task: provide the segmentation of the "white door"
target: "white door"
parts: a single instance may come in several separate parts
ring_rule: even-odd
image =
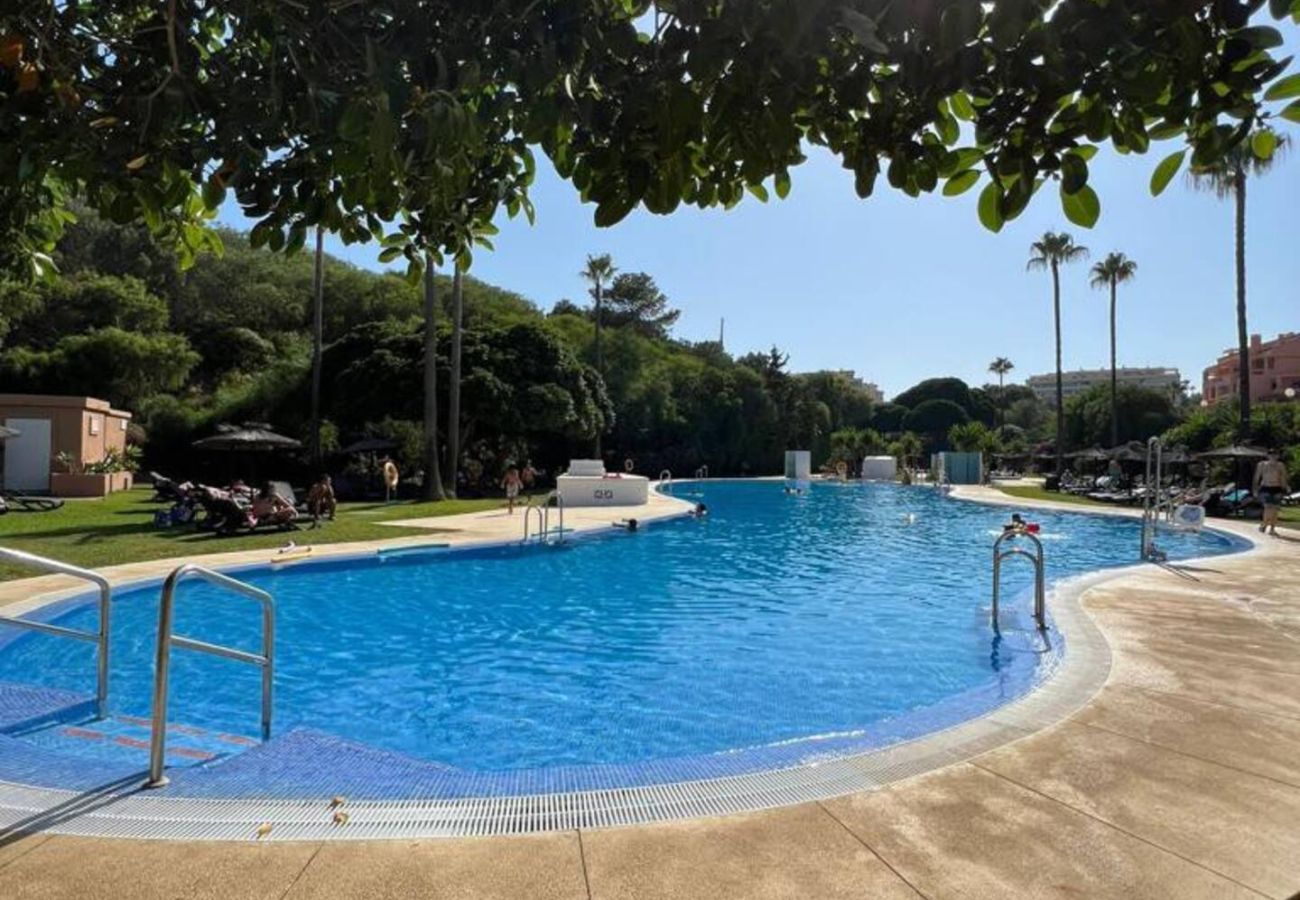
[[[48,491],[50,487],[51,449],[51,422],[47,419],[8,418],[5,424],[21,433],[4,441],[4,489],[16,491]]]

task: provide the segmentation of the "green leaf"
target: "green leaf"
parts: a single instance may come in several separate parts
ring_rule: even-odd
[[[776,173],[774,181],[774,187],[777,198],[784,199],[789,195],[791,188],[791,180],[788,171],[783,170]]]
[[[953,197],[965,193],[979,181],[980,173],[975,170],[966,170],[955,175],[947,180],[943,189],[943,196]]]
[[[380,263],[386,264],[394,261],[403,255],[403,247],[391,246],[386,248],[379,254],[378,259]]]
[[[938,172],[940,176],[949,177],[978,164],[983,160],[983,153],[978,148],[961,148],[945,153],[941,161]]]
[[[1185,158],[1186,150],[1182,150],[1169,155],[1160,162],[1154,171],[1150,183],[1150,190],[1153,197],[1161,194],[1175,175],[1179,170]]]
[[[217,179],[213,178],[205,182],[202,188],[202,197],[204,204],[208,209],[217,210],[225,199],[226,189]]]
[[[996,181],[991,181],[981,193],[978,203],[978,213],[980,221],[987,229],[996,233],[1002,229],[1004,222],[1001,210],[1002,188]]]
[[[1081,227],[1090,228],[1096,223],[1100,215],[1100,202],[1094,190],[1090,186],[1085,186],[1073,194],[1061,192],[1061,200],[1064,213],[1069,221]]]
[[[629,195],[621,191],[614,196],[599,204],[595,213],[594,220],[597,227],[611,227],[624,219],[636,205],[636,201],[631,199]]]
[[[1254,155],[1261,160],[1267,160],[1271,159],[1277,146],[1278,140],[1276,133],[1267,129],[1263,129],[1254,133],[1251,139],[1251,148]]]
[[[968,96],[963,92],[959,91],[950,98],[949,103],[953,114],[965,121],[973,121],[976,116],[975,110]]]
[[[1281,19],[1285,17],[1291,4],[1290,0],[1269,0],[1269,7],[1271,15],[1276,19]]]
[[[1093,145],[1083,145],[1069,149],[1067,153],[1082,158],[1085,162],[1091,160],[1098,153],[1098,148]]]
[[[1079,155],[1067,153],[1061,157],[1061,176],[1062,192],[1069,194],[1075,193],[1087,184],[1089,172],[1087,164]]]
[[[1278,81],[1268,88],[1264,96],[1266,101],[1277,101],[1300,96],[1300,73],[1296,73]]]
[[[1281,34],[1277,29],[1270,26],[1255,26],[1239,30],[1233,36],[1249,43],[1253,48],[1266,50],[1284,45],[1284,40]]]
[[[766,203],[770,199],[766,188],[760,183],[754,183],[746,186],[749,192],[760,201]]]
[[[941,139],[945,145],[952,146],[959,140],[960,134],[960,129],[956,119],[951,116],[941,114],[936,121],[936,129]]]
[[[1300,123],[1300,101],[1294,101],[1280,112],[1281,117],[1290,121]]]

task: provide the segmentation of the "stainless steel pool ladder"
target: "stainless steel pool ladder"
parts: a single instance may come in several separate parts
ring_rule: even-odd
[[[666,468],[659,473],[658,479],[661,492],[671,495],[673,479],[672,472]]]
[[[709,475],[709,468],[707,464],[703,464],[695,472],[695,478],[701,480],[708,479]]]
[[[991,623],[994,629],[998,629],[1001,570],[1003,560],[1012,556],[1024,556],[1032,561],[1035,571],[1034,594],[1034,616],[1040,630],[1046,630],[1045,615],[1045,588],[1044,553],[1042,544],[1038,537],[1025,531],[1008,531],[1001,535],[995,542],[993,550],[993,582]],[[1004,542],[1022,537],[1028,539],[1036,549],[1032,552],[1021,547],[1001,548]]]
[[[1140,543],[1140,558],[1145,561],[1163,561],[1166,555],[1156,546],[1156,537],[1162,506],[1166,507],[1167,517],[1172,521],[1174,504],[1172,496],[1166,499],[1163,494],[1163,443],[1157,435],[1148,440],[1146,458],[1142,524]]]
[[[160,787],[169,783],[164,771],[170,653],[172,645],[259,666],[261,670],[262,688],[261,732],[263,741],[270,739],[272,722],[272,695],[274,652],[274,600],[269,593],[233,578],[193,564],[185,564],[172,571],[163,584],[160,605],[152,711],[149,777],[145,787]],[[190,575],[232,592],[257,601],[262,607],[262,652],[258,654],[172,634],[175,591],[179,582]]]
[[[532,535],[531,526],[532,512],[537,512],[538,529],[536,533],[539,541],[548,542],[551,535],[551,529],[549,517],[552,501],[558,511],[557,543],[562,543],[564,539],[564,504],[563,497],[556,491],[552,491],[540,498],[530,498],[529,503],[525,508],[523,541],[526,543]]]
[[[0,547],[0,560],[48,572],[66,575],[94,584],[99,590],[99,628],[95,633],[16,617],[0,616],[0,624],[71,639],[95,643],[97,647],[97,677],[96,700],[97,717],[103,718],[107,712],[110,648],[110,625],[111,587],[107,579],[95,572],[48,558],[12,549]]]
[[[535,504],[535,498],[530,498],[524,509],[523,536],[523,542],[527,543],[531,536],[530,526],[533,512],[537,514],[538,527],[537,532],[539,539],[543,537],[546,529],[546,519],[541,507]]]
[[[558,512],[557,543],[563,543],[564,537],[564,504],[563,497],[556,491],[551,491],[543,500],[542,504],[543,512],[543,527],[544,531],[543,540],[549,540],[551,532],[549,516],[553,501]]]

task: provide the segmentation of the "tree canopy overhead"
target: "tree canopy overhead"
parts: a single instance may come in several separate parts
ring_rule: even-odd
[[[666,214],[681,204],[733,206],[744,194],[785,196],[808,144],[826,147],[854,172],[858,194],[869,197],[880,175],[904,193],[960,193],[983,181],[979,218],[994,230],[1021,212],[1044,180],[1057,179],[1066,215],[1081,226],[1095,222],[1101,206],[1088,182],[1088,160],[1103,141],[1121,152],[1146,152],[1152,140],[1181,139],[1198,167],[1212,164],[1276,115],[1300,121],[1300,75],[1281,78],[1289,61],[1270,56],[1283,37],[1257,17],[1266,0],[747,0],[313,0],[299,4],[269,0],[110,0],[106,2],[13,0],[0,18],[0,266],[41,274],[73,196],[119,222],[141,221],[174,238],[185,256],[217,243],[202,223],[230,192],[256,224],[251,240],[275,249],[298,249],[318,224],[350,241],[378,240],[385,263],[404,259],[418,276],[424,249],[453,254],[467,267],[472,244],[489,241],[496,212],[531,213],[527,195],[539,147],[594,207],[597,224],[612,225],[638,206]],[[1267,0],[1269,15],[1300,20],[1300,0]],[[1162,163],[1152,184],[1167,183],[1183,157],[1173,153]]]

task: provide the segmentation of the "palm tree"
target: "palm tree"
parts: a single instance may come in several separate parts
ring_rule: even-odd
[[[437,376],[437,309],[434,259],[430,253],[426,259],[424,279],[424,309],[425,327],[423,347],[423,458],[425,470],[422,488],[423,500],[446,500],[440,473],[437,435],[438,417]]]
[[[1111,437],[1110,446],[1115,447],[1119,444],[1117,382],[1117,288],[1120,283],[1128,282],[1136,277],[1137,263],[1121,252],[1112,252],[1092,267],[1090,283],[1096,289],[1110,289],[1110,353]]]
[[[310,444],[313,466],[319,471],[322,463],[321,430],[321,391],[323,340],[323,325],[324,229],[318,226],[316,232],[313,284],[312,362],[310,408]]]
[[[1265,174],[1277,159],[1280,151],[1289,144],[1289,136],[1277,134],[1270,129],[1263,129],[1237,144],[1216,163],[1210,166],[1193,169],[1190,173],[1191,184],[1198,189],[1211,191],[1220,199],[1233,198],[1235,202],[1235,250],[1237,319],[1239,366],[1239,436],[1244,443],[1250,437],[1250,379],[1249,340],[1246,307],[1246,272],[1245,247],[1247,176]],[[1273,150],[1266,156],[1257,155],[1254,148],[1261,135],[1272,135]]]
[[[988,365],[988,371],[998,376],[999,389],[999,419],[1004,420],[1005,412],[1005,404],[1004,381],[1005,375],[1014,369],[1014,365],[1010,359],[1003,357],[998,357]],[[1006,424],[1001,420],[1000,424]]]
[[[597,372],[603,377],[603,336],[602,313],[604,291],[611,281],[617,271],[609,254],[588,255],[586,265],[580,274],[591,286],[591,295],[594,301],[595,343],[595,356]],[[598,432],[595,441],[595,448],[598,458],[601,451],[601,437]]]
[[[463,274],[458,265],[454,272],[451,314],[452,322],[449,387],[449,403],[447,433],[447,484],[444,491],[449,498],[455,498],[459,464],[460,438],[460,405],[463,332]]]
[[[1064,469],[1065,435],[1065,419],[1063,397],[1062,353],[1059,266],[1084,259],[1088,254],[1087,248],[1074,243],[1072,236],[1067,233],[1046,232],[1041,239],[1031,244],[1031,257],[1027,265],[1028,270],[1050,270],[1052,276],[1055,334],[1057,428],[1056,439],[1056,472],[1059,477]]]

